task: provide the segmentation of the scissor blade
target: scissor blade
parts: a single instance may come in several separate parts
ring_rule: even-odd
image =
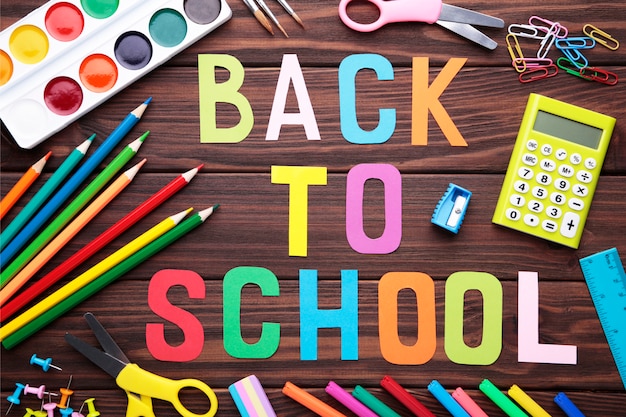
[[[441,13],[438,19],[440,21],[463,23],[487,27],[502,28],[504,27],[504,20],[478,12],[444,3],[442,6]]]
[[[497,47],[497,42],[493,40],[472,26],[468,24],[458,23],[454,22],[440,21],[435,22],[441,26],[452,31],[453,32],[488,49],[493,50]]]
[[[119,374],[127,365],[127,364],[112,356],[99,350],[70,334],[66,332],[65,336],[65,340],[75,349],[114,378],[116,378]]]
[[[93,314],[87,311],[84,315],[84,317],[89,325],[98,341],[106,353],[128,364],[129,360],[119,346]]]

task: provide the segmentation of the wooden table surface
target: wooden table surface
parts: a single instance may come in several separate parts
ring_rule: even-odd
[[[552,400],[558,392],[565,392],[587,416],[625,416],[626,395],[577,260],[612,247],[626,254],[626,121],[626,83],[609,86],[564,74],[530,83],[519,83],[505,44],[506,29],[483,30],[500,44],[494,52],[483,49],[435,25],[398,23],[368,34],[351,31],[339,20],[336,1],[289,0],[306,27],[302,28],[273,1],[268,1],[290,36],[268,34],[240,0],[227,0],[233,11],[233,19],[34,149],[22,150],[4,140],[1,145],[2,195],[6,193],[28,167],[48,151],[54,152],[43,174],[2,223],[4,228],[71,150],[95,131],[96,147],[128,112],[152,95],[153,100],[143,118],[112,155],[145,130],[152,132],[134,160],[148,159],[135,181],[64,248],[35,278],[42,276],[180,173],[204,163],[202,170],[187,187],[106,247],[71,276],[75,276],[162,219],[188,207],[200,209],[219,203],[221,207],[205,224],[127,274],[20,345],[1,354],[2,416],[17,382],[46,387],[56,392],[71,379],[72,407],[93,396],[101,416],[123,416],[127,398],[111,378],[71,348],[62,337],[67,331],[96,344],[82,316],[90,310],[100,319],[132,361],[153,372],[174,379],[199,378],[215,389],[219,400],[218,417],[239,415],[226,387],[249,374],[258,375],[278,416],[314,415],[280,392],[287,380],[302,387],[348,415],[352,413],[323,391],[331,379],[350,391],[358,384],[370,389],[401,415],[411,414],[379,386],[382,376],[391,375],[440,417],[449,414],[425,388],[435,378],[449,390],[462,386],[490,416],[504,415],[477,387],[486,377],[504,391],[516,383],[553,416],[565,416]],[[579,248],[574,250],[492,224],[491,219],[529,93],[538,93],[616,117],[617,121]],[[455,364],[444,351],[445,287],[449,275],[461,271],[474,271],[495,275],[503,289],[502,343],[500,356],[490,365]],[[395,365],[383,357],[379,335],[379,309],[378,282],[388,272],[421,272],[435,280],[436,351],[425,364]],[[388,254],[361,254],[352,248],[346,237],[346,183],[349,170],[361,164],[388,164],[400,170],[402,190],[402,237],[398,249]],[[200,143],[198,60],[199,54],[229,54],[245,67],[245,81],[240,91],[254,110],[254,127],[241,143]],[[341,335],[339,329],[320,329],[317,360],[301,360],[299,279],[302,270],[318,271],[319,309],[339,309],[341,271],[358,271],[358,300],[358,360],[341,360]],[[168,302],[191,313],[204,329],[204,343],[196,359],[180,362],[156,359],[146,346],[146,324],[163,322],[167,341],[174,347],[185,340],[179,327],[156,314],[148,304],[148,287],[155,274],[166,269],[193,271],[204,279],[206,295],[192,299],[180,285],[169,291]],[[625,1],[551,0],[540,2],[457,0],[453,4],[503,18],[506,24],[525,23],[532,14],[562,23],[573,34],[581,35],[584,24],[593,24],[626,43]],[[242,337],[251,345],[259,340],[262,322],[280,323],[280,346],[268,359],[233,358],[224,348],[223,279],[229,271],[242,266],[265,268],[276,276],[281,290],[278,296],[262,297],[258,286],[246,285],[241,296]],[[389,141],[381,144],[357,145],[344,139],[340,126],[338,67],[348,56],[366,53],[381,55],[394,65],[394,80],[378,81],[372,71],[361,71],[357,78],[357,113],[361,128],[368,130],[378,126],[380,108],[396,108],[396,128]],[[411,145],[412,58],[429,57],[431,83],[451,58],[468,58],[439,99],[469,146],[452,146],[431,114],[426,146]],[[296,54],[322,140],[308,140],[302,125],[283,125],[277,141],[265,140],[283,57]],[[539,343],[577,346],[577,364],[518,362],[518,304],[534,300],[518,300],[518,271],[535,271],[539,278]],[[308,256],[289,256],[289,186],[272,182],[271,169],[275,166],[327,167],[327,185],[308,187]],[[451,181],[473,192],[462,228],[456,236],[431,224],[429,217]],[[420,331],[416,306],[426,304],[404,289],[398,294],[398,335],[406,346],[415,344]],[[364,194],[364,229],[370,237],[381,236],[385,223],[382,185],[369,181]],[[464,339],[469,347],[481,345],[483,300],[476,290],[465,294]],[[626,77],[625,46],[615,51],[599,46],[588,52],[590,63]],[[0,6],[3,29],[43,4],[43,0],[4,1]],[[233,106],[219,104],[217,118],[221,127],[236,125],[240,116]],[[46,373],[28,363],[34,352],[64,369]],[[40,401],[30,394],[8,415],[23,416],[26,408],[39,409]],[[299,112],[294,89],[290,87],[285,113]],[[157,416],[177,414],[165,403],[154,402]],[[371,13],[363,7],[352,11]]]

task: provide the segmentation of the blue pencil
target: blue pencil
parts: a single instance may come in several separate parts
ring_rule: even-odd
[[[125,117],[122,121],[76,172],[48,202],[0,253],[0,269],[3,269],[44,224],[74,192],[118,144],[125,135],[137,124],[151,100],[151,98],[149,98]]]
[[[95,135],[92,135],[80,145],[73,150],[64,161],[17,215],[0,234],[0,250],[4,249],[13,238],[32,217],[37,211],[48,199],[74,169],[85,155],[92,142]]]

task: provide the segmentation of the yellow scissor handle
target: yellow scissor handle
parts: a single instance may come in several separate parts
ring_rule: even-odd
[[[137,394],[131,393],[127,391],[127,395],[128,401],[126,417],[156,417],[153,410],[151,398],[146,396],[141,396]]]
[[[144,370],[135,364],[128,364],[119,374],[116,379],[117,384],[123,389],[129,392],[143,396],[163,400],[171,403],[179,414],[184,417],[212,417],[217,413],[218,402],[217,398],[213,390],[203,382],[195,379],[171,380]],[[179,396],[180,391],[186,388],[194,388],[205,394],[209,400],[210,404],[209,410],[203,414],[196,414],[186,408],[181,402]],[[128,411],[130,414],[131,408],[131,399],[132,395],[129,395],[129,407]],[[146,415],[144,414],[131,416],[127,413],[127,417],[138,417]],[[153,410],[149,417],[155,416]],[[134,410],[145,407],[141,407],[137,406]],[[147,400],[141,400],[145,405]]]

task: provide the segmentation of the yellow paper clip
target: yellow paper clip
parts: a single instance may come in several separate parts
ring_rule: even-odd
[[[618,76],[614,73],[600,68],[594,67],[584,67],[586,68],[581,68],[579,72],[582,77],[583,78],[594,81],[604,84],[609,85],[616,85],[618,82]]]
[[[526,65],[519,41],[516,35],[509,33],[506,37],[507,48],[511,57],[513,66],[517,72],[522,72],[526,70]]]
[[[583,28],[583,32],[588,36],[594,39],[599,43],[611,50],[617,50],[619,47],[619,41],[614,38],[606,32],[590,24],[586,24]]]

